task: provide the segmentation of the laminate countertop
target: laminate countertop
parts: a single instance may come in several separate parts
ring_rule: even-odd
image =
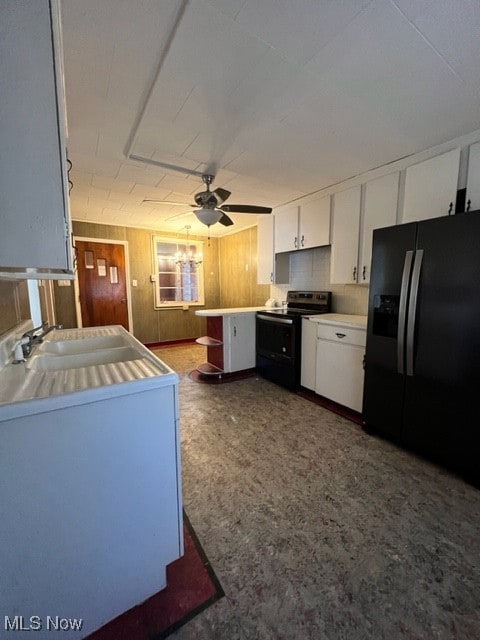
[[[237,315],[241,313],[255,313],[253,312],[269,309],[269,307],[263,306],[256,307],[244,307],[234,308],[212,309],[204,309],[196,310],[195,313],[196,315],[206,317],[222,316],[233,315]]]
[[[325,324],[336,325],[340,324],[357,328],[366,328],[367,324],[367,316],[362,315],[330,313],[328,314],[323,314],[309,317],[309,319],[315,322]]]

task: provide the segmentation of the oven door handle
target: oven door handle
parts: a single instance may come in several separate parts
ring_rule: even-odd
[[[276,323],[289,324],[289,325],[293,324],[293,319],[289,318],[275,317],[267,315],[259,314],[257,314],[257,318],[262,320],[263,321],[273,322]]]

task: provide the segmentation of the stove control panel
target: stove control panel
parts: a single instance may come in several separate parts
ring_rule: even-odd
[[[287,294],[287,302],[288,306],[295,307],[307,308],[310,306],[324,306],[329,309],[331,305],[331,292],[319,291],[289,291]]]

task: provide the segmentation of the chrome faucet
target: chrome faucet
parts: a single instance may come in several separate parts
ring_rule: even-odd
[[[62,328],[61,324],[49,326],[47,321],[44,321],[40,326],[25,332],[19,340],[14,344],[14,358],[13,363],[18,363],[22,362],[31,355],[32,349],[34,345],[42,343],[45,336],[53,330]]]

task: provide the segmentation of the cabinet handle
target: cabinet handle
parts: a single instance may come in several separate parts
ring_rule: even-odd
[[[273,283],[273,272],[272,270],[270,277],[270,282]]]
[[[298,248],[298,239],[296,236],[294,239],[294,247],[297,248]]]
[[[362,272],[362,277],[364,281],[366,278],[366,267],[364,264]]]
[[[353,280],[356,281],[357,279],[357,268],[355,265],[353,268]]]
[[[346,337],[346,334],[342,333],[338,333],[337,331],[336,335],[337,337],[342,339],[342,338]]]
[[[302,235],[301,240],[301,245],[303,248],[304,244],[304,235]]]
[[[234,326],[233,330],[233,334],[235,338],[237,334],[236,326]]]

